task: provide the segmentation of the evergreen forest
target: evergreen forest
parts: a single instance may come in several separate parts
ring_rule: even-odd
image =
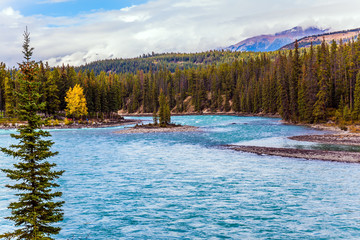
[[[197,113],[210,112],[258,114],[280,114],[283,119],[290,122],[314,123],[331,121],[340,122],[356,122],[360,118],[360,41],[354,40],[349,42],[333,42],[328,45],[325,41],[320,45],[299,49],[296,42],[294,50],[260,53],[236,53],[217,51],[193,54],[179,54],[145,55],[138,58],[125,60],[105,60],[79,67],[63,66],[51,68],[46,64],[38,63],[37,78],[41,85],[42,102],[47,102],[43,113],[48,116],[54,116],[66,110],[65,96],[68,90],[78,84],[84,89],[89,117],[108,117],[120,110],[121,113],[152,113],[159,109],[159,96],[161,92],[165,95],[172,113]],[[17,69],[7,69],[5,64],[0,64],[0,108],[6,117],[14,117],[18,102],[13,93],[19,86],[18,80],[21,74]]]

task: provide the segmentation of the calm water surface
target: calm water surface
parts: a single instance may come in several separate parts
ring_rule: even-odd
[[[304,148],[325,148],[329,146],[286,140],[287,136],[319,133],[313,130],[296,126],[283,125],[276,119],[249,117],[215,116],[184,116],[171,118],[177,123],[199,126],[204,131],[193,133],[162,133],[122,135],[114,133],[124,127],[101,129],[66,130],[53,130],[54,150],[61,152],[54,160],[58,164],[58,168],[66,170],[60,181],[64,201],[65,219],[60,225],[63,229],[57,239],[360,239],[360,164],[335,163],[241,153],[221,148],[222,144],[234,144]],[[0,233],[12,229],[12,223],[3,218],[10,214],[6,208],[10,201],[15,200],[14,193],[3,186],[9,181],[1,172],[0,177]],[[10,131],[0,131],[0,146],[8,146],[13,140],[9,138]],[[13,163],[12,159],[1,154],[0,168],[8,168]],[[146,120],[151,118],[140,118]]]

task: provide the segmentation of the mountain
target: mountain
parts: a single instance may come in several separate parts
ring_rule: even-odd
[[[224,48],[224,50],[235,51],[247,51],[258,52],[275,51],[284,46],[293,42],[298,39],[308,36],[322,34],[328,32],[328,29],[320,29],[315,27],[311,27],[304,29],[298,26],[288,30],[271,35],[261,35],[246,39],[234,45]]]
[[[328,33],[317,35],[310,36],[302,38],[298,40],[299,47],[309,47],[313,42],[313,45],[319,45],[324,39],[327,43],[331,43],[334,40],[339,43],[341,39],[343,42],[347,42],[351,40],[351,39],[355,39],[355,41],[360,33],[360,28],[348,30],[341,31]],[[279,50],[285,50],[294,49],[294,45],[295,41],[289,44],[284,46]]]

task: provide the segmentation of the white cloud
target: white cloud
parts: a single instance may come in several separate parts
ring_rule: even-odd
[[[21,16],[19,11],[15,11],[12,7],[8,7],[3,9],[2,8],[1,15],[11,17],[20,18]]]
[[[354,0],[298,0],[294,1],[282,0],[269,1],[265,0],[226,0],[222,1],[214,0],[154,0],[142,5],[134,6],[119,10],[101,11],[79,15],[75,17],[22,16],[20,12],[8,7],[0,8],[0,31],[7,34],[0,34],[0,60],[12,65],[21,60],[22,33],[27,25],[31,33],[32,44],[35,48],[34,57],[38,60],[48,60],[51,65],[65,64],[78,65],[95,60],[114,57],[132,57],[151,52],[196,52],[203,51],[233,44],[245,38],[260,34],[274,33],[299,25],[308,26],[315,25],[326,28],[330,27],[334,30],[355,28],[360,21],[360,16],[357,11],[360,7],[360,1]]]

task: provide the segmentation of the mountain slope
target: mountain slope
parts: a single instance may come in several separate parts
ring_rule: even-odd
[[[301,39],[298,40],[299,47],[309,47],[313,42],[313,45],[319,45],[324,40],[328,43],[332,42],[334,39],[337,43],[338,42],[342,39],[343,42],[347,42],[351,40],[351,39],[355,39],[355,41],[360,33],[360,28],[356,28],[358,29],[354,29],[341,31],[316,35],[305,37]],[[279,50],[285,50],[294,49],[294,42],[293,42],[289,44],[284,46]]]
[[[224,50],[235,51],[251,51],[256,52],[275,51],[287,44],[291,43],[298,39],[308,36],[326,33],[329,29],[322,29],[311,27],[304,29],[301,27],[294,27],[294,28],[281,32],[277,33],[273,35],[261,35],[246,39],[234,45],[224,48]]]
[[[151,70],[154,71],[164,68],[174,73],[177,68],[182,69],[198,68],[202,66],[225,63],[231,63],[235,61],[248,60],[257,56],[260,56],[260,53],[246,52],[211,51],[206,52],[194,53],[169,53],[145,55],[136,58],[122,59],[111,59],[95,61],[75,68],[76,71],[94,71],[95,74],[100,74],[100,71],[116,73],[135,73],[142,70],[142,71],[147,72]],[[270,54],[267,56],[271,59],[275,59],[275,54]]]

